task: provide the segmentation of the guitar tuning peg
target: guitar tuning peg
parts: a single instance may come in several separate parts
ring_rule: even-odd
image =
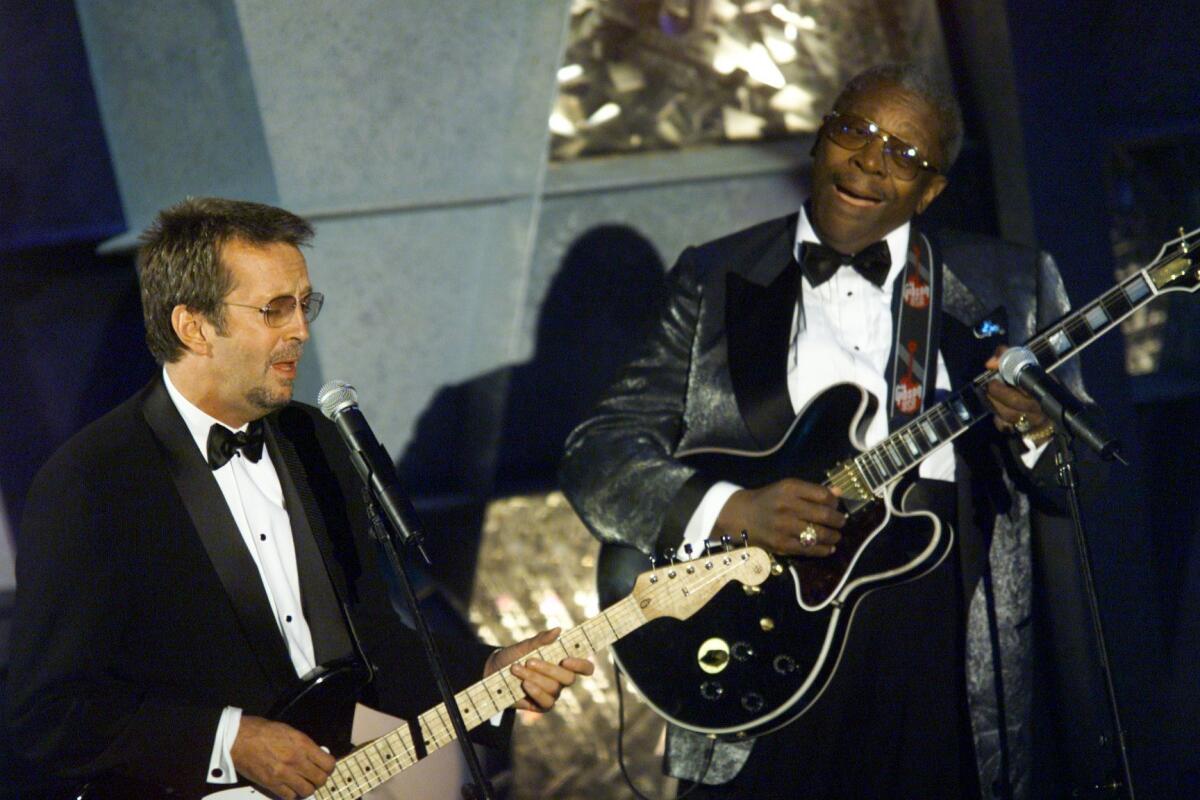
[[[748,539],[749,539],[748,531],[744,530],[741,533],[741,537],[742,547],[749,547]]]
[[[1185,229],[1181,225],[1178,229],[1181,239],[1183,239],[1181,246],[1183,253],[1186,254],[1189,252],[1189,247],[1186,238],[1186,233]]]
[[[725,551],[729,551],[732,546],[732,538],[729,534],[725,534],[721,536],[721,543],[722,547]]]
[[[703,549],[705,557],[709,556],[713,543],[711,540],[706,539],[703,544]]]
[[[684,543],[684,550],[690,560],[692,558],[694,549],[692,543]]]
[[[666,558],[667,558],[670,565],[674,565],[675,557],[675,548],[667,548],[663,551]]]

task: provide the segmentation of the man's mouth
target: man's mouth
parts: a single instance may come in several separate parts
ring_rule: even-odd
[[[835,183],[834,187],[838,197],[848,204],[853,206],[865,208],[875,207],[883,203],[883,199],[863,189],[858,189],[839,183]]]
[[[272,363],[271,368],[277,373],[284,377],[293,378],[296,376],[297,360],[286,360]]]

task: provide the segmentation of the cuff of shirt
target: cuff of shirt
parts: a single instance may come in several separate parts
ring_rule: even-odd
[[[685,529],[677,558],[685,561],[688,557],[683,547],[688,544],[692,544],[693,556],[702,553],[704,544],[709,538],[721,511],[731,496],[742,488],[734,483],[721,481],[716,483],[709,488],[691,516]]]
[[[223,711],[216,732],[207,775],[208,784],[229,784],[238,781],[231,754],[231,750],[239,729],[242,709],[234,707],[226,707]]]

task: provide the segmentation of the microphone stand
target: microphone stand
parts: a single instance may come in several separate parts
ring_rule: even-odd
[[[435,678],[445,708],[455,730],[460,748],[473,780],[462,787],[464,800],[494,800],[493,788],[485,777],[476,752],[468,737],[468,733],[459,708],[447,681],[436,647],[407,573],[397,553],[395,542],[415,546],[428,564],[429,559],[421,545],[422,534],[405,526],[403,520],[396,521],[381,516],[368,481],[363,491],[369,517],[371,537],[381,544],[387,555],[389,564],[404,594],[405,599],[412,612],[416,627],[425,650],[427,660]]]
[[[1086,788],[1083,795],[1077,789],[1074,796],[1110,796],[1124,788],[1128,800],[1135,798],[1124,731],[1120,719],[1108,653],[1102,628],[1099,606],[1080,506],[1071,432],[1064,426],[1056,426],[1055,437],[1056,448],[1055,461],[1059,485],[1065,487],[1075,531],[1077,548],[1089,609],[1094,638],[1097,648],[1123,781],[1110,778],[1106,783]]]

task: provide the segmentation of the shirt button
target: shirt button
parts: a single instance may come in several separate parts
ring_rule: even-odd
[[[217,778],[221,778],[224,774],[222,769],[218,768],[214,768],[211,772],[212,777]]]
[[[292,615],[287,615],[286,617],[286,621],[290,623],[290,621],[291,623],[293,618]]]
[[[264,541],[268,538],[267,537],[265,533],[261,533],[263,534],[260,534],[260,540]]]

